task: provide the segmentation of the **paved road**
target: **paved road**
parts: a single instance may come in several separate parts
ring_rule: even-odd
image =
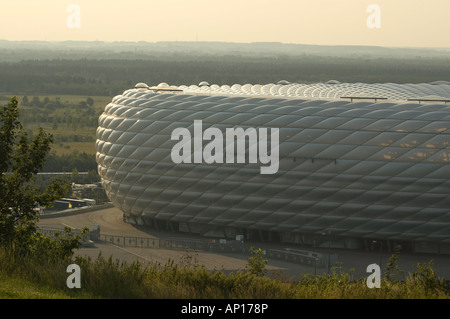
[[[95,258],[101,253],[104,257],[114,256],[112,257],[130,261],[136,260],[163,265],[170,259],[178,263],[203,265],[208,269],[223,270],[227,272],[244,269],[247,262],[248,255],[236,253],[214,253],[152,248],[123,247],[97,242],[94,248],[83,248],[77,251],[77,254],[86,255]],[[122,212],[116,208],[108,208],[95,211],[85,212],[70,216],[41,219],[39,225],[43,227],[56,227],[61,228],[65,226],[79,229],[86,227],[92,229],[95,224],[100,225],[102,234],[126,236],[147,237],[162,239],[186,238],[207,240],[208,239],[183,233],[178,233],[158,231],[140,226],[136,226],[125,223],[122,219]],[[353,251],[332,249],[331,254],[337,254],[338,260],[346,272],[353,268],[352,274],[356,278],[369,275],[366,271],[367,265],[380,262],[380,254],[376,252]],[[407,271],[414,271],[418,262],[423,263],[433,260],[433,266],[438,276],[450,281],[450,255],[415,255],[401,254],[398,264],[400,269]],[[279,273],[283,276],[290,278],[298,278],[307,273],[315,273],[320,274],[327,271],[326,268],[319,268],[273,259],[269,259],[267,266],[269,273]],[[262,243],[246,243],[247,247],[253,246],[257,248],[267,249],[272,248],[285,249],[286,245]],[[391,254],[386,252],[381,255],[382,268],[386,266],[386,262]],[[314,250],[328,255],[328,249],[314,249]]]
[[[99,243],[95,243],[95,248],[81,248],[76,254],[86,255],[95,258],[101,253],[104,257],[112,256],[116,258],[132,261],[137,260],[164,265],[169,259],[179,263],[187,263],[203,265],[209,269],[232,271],[245,268],[247,255],[222,255],[210,253],[156,248],[122,247],[113,244]],[[39,222],[39,227],[60,228],[69,227],[79,229],[86,227],[93,229],[94,224],[100,225],[101,233],[103,234],[125,236],[148,237],[158,239],[188,238],[192,239],[194,237],[187,234],[181,234],[165,232],[159,232],[123,222],[122,217],[122,212],[115,207],[68,216],[60,217],[55,217],[43,219]],[[275,270],[284,270],[280,267],[269,266],[268,269]]]

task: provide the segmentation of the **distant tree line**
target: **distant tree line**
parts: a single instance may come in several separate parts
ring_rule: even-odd
[[[31,96],[24,95],[20,103],[22,110],[20,114],[20,119],[24,125],[33,124],[39,126],[51,126],[55,131],[60,124],[68,127],[73,130],[86,127],[95,129],[98,124],[98,118],[103,109],[93,108],[94,100],[90,97],[73,104],[62,102],[60,97],[55,97],[51,98],[47,97]],[[84,137],[80,135],[73,135],[69,136],[63,135],[61,136],[56,136],[56,142],[66,142],[70,141],[81,142],[89,142],[93,141],[91,136]]]
[[[61,102],[60,97],[55,97],[54,101],[48,97],[44,97],[42,101],[39,96],[33,96],[30,100],[26,94],[22,99],[20,104],[22,105],[20,106],[26,106],[42,108],[53,110],[64,107],[66,105],[65,104]],[[78,106],[82,108],[92,107],[94,103],[94,100],[90,97],[89,97],[84,101],[79,102]]]
[[[88,154],[84,152],[73,151],[73,152],[69,154],[57,155],[53,152],[49,154],[45,163],[42,169],[42,172],[71,172],[75,170],[79,172],[88,172],[93,170],[97,171],[97,165],[96,161],[95,154]]]
[[[102,60],[92,59],[73,59],[25,60],[18,62],[0,62],[0,92],[15,92],[15,94],[66,94],[92,96],[96,95],[111,96],[122,93],[124,89],[131,87],[136,83],[143,82],[154,85],[164,82],[176,85],[189,84],[197,84],[203,80],[213,84],[275,83],[281,79],[301,83],[324,82],[333,79],[343,82],[360,82],[371,83],[382,82],[405,83],[418,83],[447,80],[450,73],[450,58],[440,57],[427,58],[423,57],[411,58],[359,56],[351,57],[332,57],[308,55],[275,55],[271,57],[265,56],[242,56],[238,54],[218,55],[197,55],[189,54],[183,55],[178,53],[162,57],[157,57],[137,60],[111,59]],[[58,107],[58,101],[38,101],[33,98],[28,102],[46,105],[50,107]]]

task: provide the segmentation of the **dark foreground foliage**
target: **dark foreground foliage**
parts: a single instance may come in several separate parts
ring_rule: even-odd
[[[72,258],[55,259],[45,254],[41,254],[13,259],[4,252],[0,250],[0,276],[6,272],[11,278],[18,277],[66,294],[72,298],[100,298],[105,299],[116,298],[151,299],[324,299],[449,299],[450,295],[445,286],[445,282],[437,277],[432,267],[432,262],[425,264],[418,264],[416,271],[410,273],[402,280],[381,279],[381,288],[368,288],[365,279],[352,280],[350,274],[342,271],[340,267],[332,268],[330,274],[318,275],[305,274],[299,281],[295,281],[265,276],[257,271],[263,269],[265,264],[263,260],[257,266],[255,260],[249,260],[246,269],[227,274],[222,271],[212,271],[199,264],[182,262],[176,263],[172,260],[163,265],[121,261],[112,257],[106,258],[100,255],[96,259],[80,256]],[[68,264],[76,263],[81,268],[81,289],[68,289],[65,281],[69,275],[66,271]]]

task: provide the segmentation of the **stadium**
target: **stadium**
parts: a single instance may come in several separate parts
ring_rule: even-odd
[[[314,246],[328,245],[348,249],[367,248],[374,240],[391,250],[399,244],[413,252],[450,253],[450,152],[450,83],[444,81],[416,84],[381,84],[347,83],[332,80],[325,83],[301,84],[284,81],[262,85],[257,84],[211,85],[205,81],[197,85],[171,86],[165,83],[152,87],[142,82],[113,98],[99,118],[96,144],[98,171],[108,197],[130,223],[218,238],[235,238],[240,235],[246,239]]]

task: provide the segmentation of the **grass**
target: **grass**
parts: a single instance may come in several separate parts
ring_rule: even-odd
[[[0,252],[0,298],[17,299],[29,299],[33,298],[52,299],[72,298],[91,299],[129,298],[138,299],[450,299],[450,295],[431,269],[431,264],[419,265],[417,271],[409,275],[402,281],[393,281],[382,279],[381,288],[372,290],[366,286],[365,278],[350,281],[351,275],[342,271],[339,267],[334,268],[329,275],[306,275],[299,281],[295,281],[261,275],[256,275],[247,269],[228,274],[220,271],[210,271],[198,264],[186,264],[170,261],[162,266],[142,264],[138,262],[129,263],[100,256],[95,259],[77,256],[74,260],[60,263],[51,263],[31,258],[13,262]],[[79,265],[81,270],[81,289],[70,289],[66,287],[66,280],[69,275],[65,270],[69,262]]]
[[[57,143],[53,144],[51,149],[58,155],[62,155],[71,154],[76,150],[80,153],[92,154],[96,154],[95,143],[96,142],[60,142],[62,143]]]
[[[35,283],[25,279],[18,278],[12,277],[4,273],[0,273],[0,299],[67,299],[71,298],[67,293],[63,291],[59,291],[53,288],[47,287],[40,284]]]

